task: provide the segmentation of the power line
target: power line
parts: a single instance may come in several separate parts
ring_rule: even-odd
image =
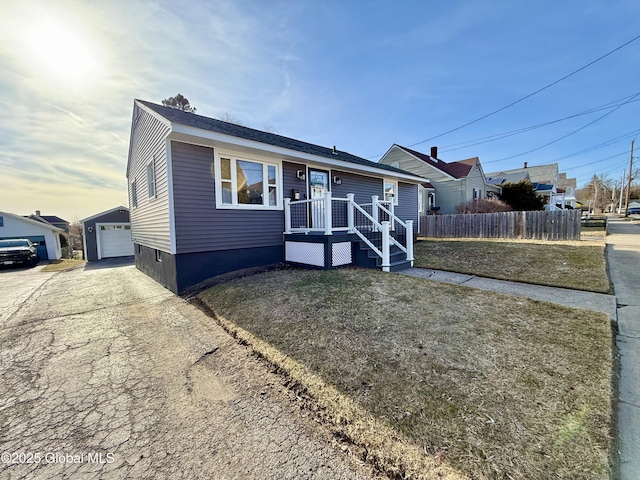
[[[604,158],[588,163],[568,168],[565,168],[564,171],[567,171],[579,169],[588,166],[601,162],[606,160],[624,155],[626,156],[629,153],[627,149],[627,151],[612,155],[608,157]],[[623,161],[626,162],[626,159]]]
[[[551,87],[600,61],[637,40],[640,39],[640,34],[632,39],[596,59],[580,68],[543,87],[509,104],[505,106],[460,126],[425,140],[409,145],[409,148],[440,137],[461,129],[478,122],[515,105]]]
[[[613,102],[581,112],[566,117],[510,131],[492,135],[454,144],[443,146],[440,151],[444,153],[462,149],[506,138],[557,123],[570,119],[586,115],[618,106],[623,104],[616,104],[616,102],[627,99],[632,96],[629,96]],[[640,101],[640,98],[629,102],[631,103]],[[456,148],[448,148],[450,147],[458,147]]]
[[[475,119],[460,126],[449,130],[440,134],[407,146],[409,147],[413,147],[421,144],[430,141],[461,129],[485,119],[517,104],[553,86],[565,80],[600,61],[637,40],[640,39],[640,34],[630,40],[578,69],[543,87],[509,104],[480,117]],[[368,157],[369,159],[381,156],[383,154],[379,154]]]
[[[611,114],[623,106],[628,103],[634,98],[640,94],[640,92],[631,97],[631,99],[619,105],[612,110],[608,112],[594,120],[575,130],[552,141],[538,147],[516,155],[488,161],[483,163],[492,163],[511,159],[519,157],[539,150],[566,138],[592,125],[602,119]]]

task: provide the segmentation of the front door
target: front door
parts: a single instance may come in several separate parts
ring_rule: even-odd
[[[309,169],[309,183],[310,199],[319,199],[324,198],[324,194],[329,191],[329,172],[320,170]],[[316,201],[310,203],[311,215],[311,228],[324,228],[324,202]]]

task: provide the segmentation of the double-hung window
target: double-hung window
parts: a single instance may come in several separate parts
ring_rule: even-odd
[[[398,184],[396,181],[385,179],[384,184],[384,201],[391,202],[395,205],[398,205]]]
[[[276,163],[224,154],[217,155],[215,167],[216,202],[217,208],[250,208],[277,209],[281,208],[280,165]]]
[[[156,196],[156,182],[154,158],[147,165],[146,171],[147,175],[148,197],[150,198]]]

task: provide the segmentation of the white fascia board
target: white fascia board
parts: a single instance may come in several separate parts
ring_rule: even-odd
[[[279,155],[321,164],[339,168],[372,173],[382,176],[392,176],[396,178],[407,180],[418,183],[424,182],[429,180],[422,177],[395,172],[382,169],[372,166],[368,166],[306,153],[242,138],[187,126],[179,124],[172,124],[172,131],[169,135],[170,140],[173,133],[203,138],[216,142],[223,143],[229,145],[235,145],[246,148],[265,151]]]
[[[83,219],[78,221],[81,223],[85,223],[86,222],[107,214],[114,212],[118,210],[126,210],[128,213],[129,209],[126,207],[122,206],[118,206],[118,207],[113,208]]]
[[[135,104],[136,105],[143,110],[148,113],[168,127],[172,128],[172,124],[169,120],[143,104],[137,100],[136,99]]]

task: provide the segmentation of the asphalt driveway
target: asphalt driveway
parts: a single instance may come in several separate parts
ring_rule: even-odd
[[[323,428],[304,417],[304,412],[296,407],[296,400],[277,375],[193,306],[180,299],[131,266],[115,263],[109,268],[80,269],[59,273],[42,273],[41,268],[0,270],[0,431],[0,478],[173,478],[368,478],[371,473],[348,456]]]

